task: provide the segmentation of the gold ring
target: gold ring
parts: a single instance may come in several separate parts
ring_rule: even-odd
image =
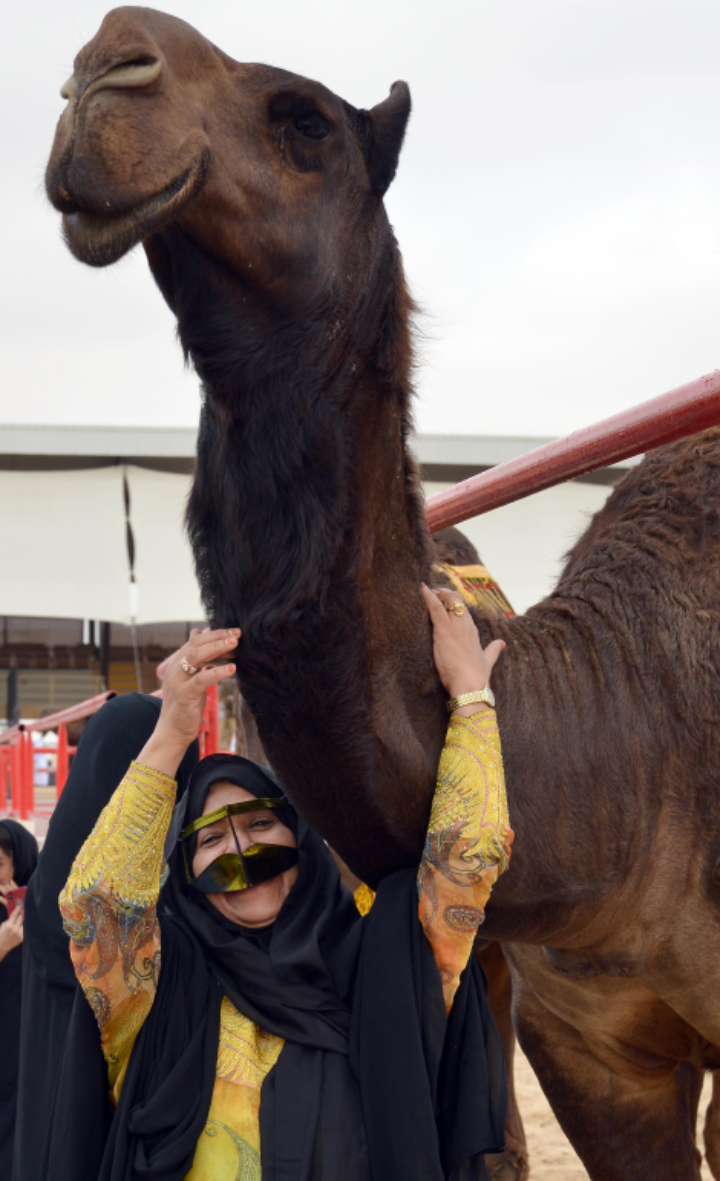
[[[184,658],[181,661],[181,668],[187,675],[192,676],[196,675],[200,670],[192,665]]]
[[[459,617],[465,614],[466,609],[463,603],[457,600],[453,601],[448,610]]]

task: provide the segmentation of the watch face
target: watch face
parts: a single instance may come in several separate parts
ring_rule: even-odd
[[[490,706],[494,708],[495,706],[495,700],[494,695],[491,689],[488,686],[485,691],[487,701]]]

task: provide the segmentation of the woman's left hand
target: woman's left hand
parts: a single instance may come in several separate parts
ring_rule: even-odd
[[[482,648],[478,631],[471,615],[457,592],[441,588],[433,590],[422,584],[421,591],[430,616],[433,629],[433,654],[439,677],[451,698],[488,687],[492,670],[505,647],[505,641],[493,640],[486,648]],[[452,610],[453,604],[459,604],[464,608],[460,614]]]

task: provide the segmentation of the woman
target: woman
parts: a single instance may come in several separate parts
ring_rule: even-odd
[[[427,1181],[487,1177],[482,1156],[502,1145],[505,1096],[501,1054],[478,966],[469,953],[493,883],[507,863],[510,840],[495,711],[477,700],[454,709],[442,758],[421,870],[396,872],[384,880],[368,917],[361,918],[324,843],[297,817],[270,773],[245,759],[219,755],[201,761],[174,816],[176,770],[199,726],[206,688],[234,674],[235,664],[210,665],[234,651],[240,635],[237,631],[194,634],[165,672],[163,705],[156,729],[123,780],[77,858],[60,900],[78,978],[99,1023],[115,1111],[99,1181],[126,1181],[139,1177],[178,1181]],[[503,645],[498,640],[482,651],[475,627],[456,594],[423,590],[433,625],[435,662],[448,694],[480,697]]]
[[[20,904],[0,926],[0,1022],[2,1031],[0,1035],[0,1178],[10,1178],[12,1169],[18,1076],[22,970],[23,908]],[[7,891],[27,884],[37,864],[38,848],[35,838],[18,822],[8,819],[0,822],[0,913],[7,914]]]

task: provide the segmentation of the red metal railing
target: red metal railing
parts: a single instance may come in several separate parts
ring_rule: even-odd
[[[0,734],[0,744],[12,742],[22,730],[31,731],[46,731],[76,720],[81,720],[94,714],[109,700],[117,695],[114,690],[109,690],[76,705],[46,716],[7,729]]]
[[[29,726],[13,727],[13,735],[6,743],[4,734],[0,735],[0,813],[7,811],[23,820],[29,819],[36,812],[35,789],[36,774],[51,775],[51,766],[35,769],[35,754],[55,755],[56,759],[55,777],[56,781],[56,797],[58,799],[67,779],[70,756],[75,753],[76,747],[68,745],[66,725],[62,722],[58,728],[58,744],[56,748],[35,745]],[[43,730],[48,728],[46,720],[42,718]]]
[[[0,812],[7,810],[25,821],[35,814],[35,774],[34,757],[36,753],[56,754],[56,799],[60,796],[68,776],[70,759],[76,748],[69,746],[66,727],[69,722],[83,719],[93,715],[109,700],[116,695],[114,691],[107,691],[76,705],[46,716],[10,727],[0,734]],[[53,729],[58,729],[58,743],[55,753],[51,748],[35,747],[32,735],[34,731],[47,731]]]
[[[55,795],[58,800],[68,778],[71,757],[77,749],[68,743],[67,723],[93,716],[116,693],[109,691],[51,715],[17,725],[0,733],[0,814],[7,811],[25,821],[36,814],[34,754],[41,752],[56,755]],[[220,751],[219,701],[218,686],[210,686],[199,730],[200,753],[203,757]],[[57,729],[58,733],[57,748],[36,747],[33,740],[33,732]],[[162,688],[154,695],[162,696]]]
[[[550,443],[471,478],[451,488],[429,497],[426,503],[426,516],[432,533],[571,479],[674,441],[720,423],[720,370],[559,440]]]

